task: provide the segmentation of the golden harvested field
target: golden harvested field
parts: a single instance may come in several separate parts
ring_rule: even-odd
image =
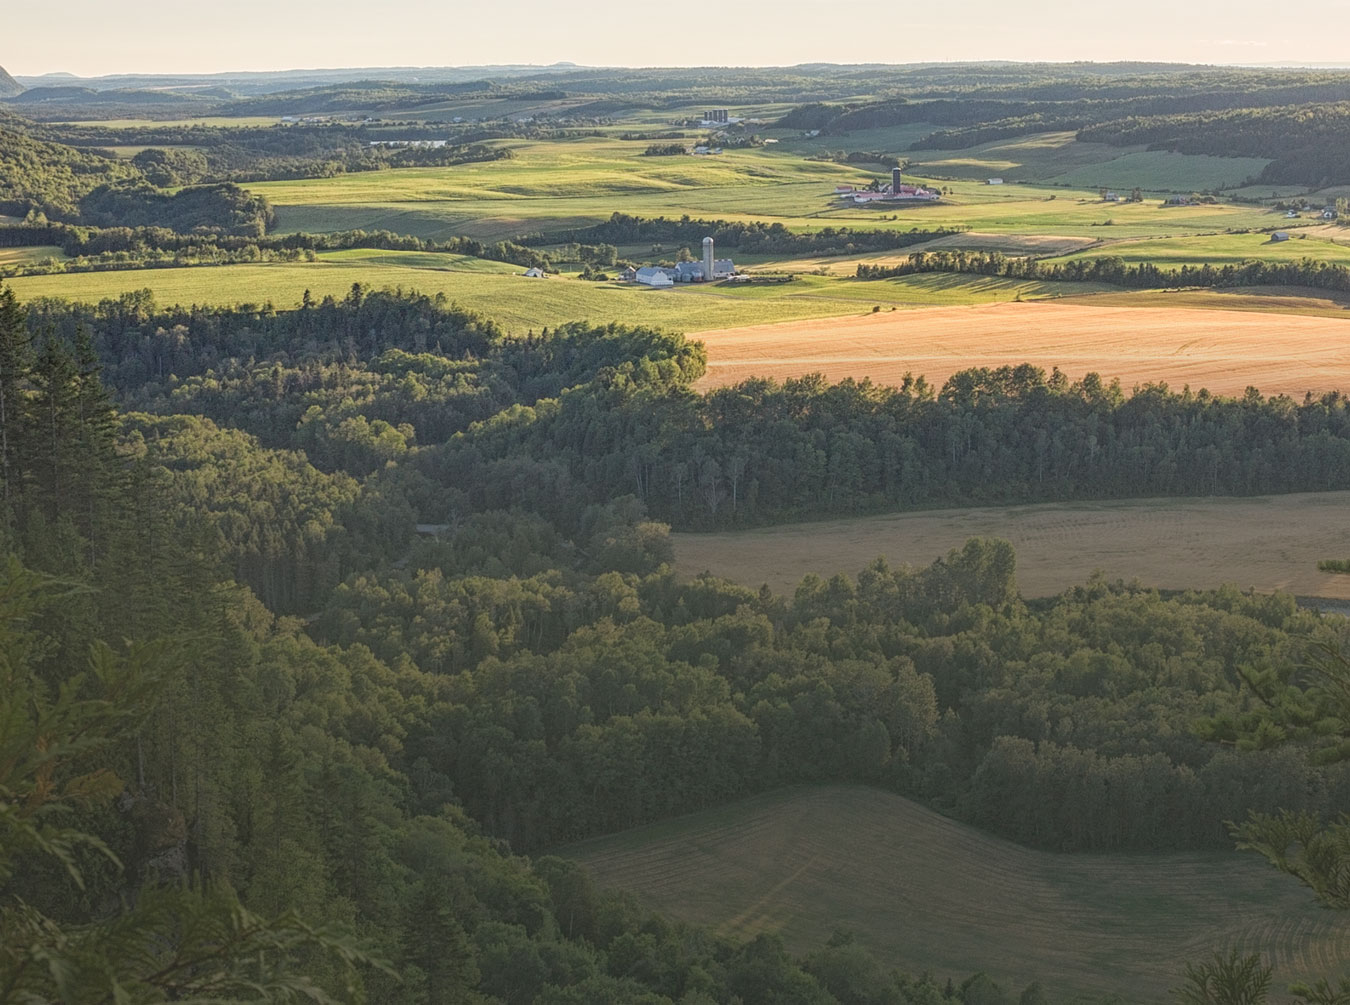
[[[849,785],[781,790],[719,809],[586,842],[560,852],[589,866],[602,886],[634,891],[649,907],[745,939],[764,931],[779,932],[791,949],[805,953],[820,947],[836,929],[850,929],[885,965],[961,979],[978,966],[1015,991],[1039,979],[1054,1002],[1068,1001],[1070,995],[1115,993],[1130,1003],[1162,1002],[1180,982],[1187,961],[1201,961],[1218,948],[1262,953],[1275,967],[1277,988],[1295,979],[1342,972],[1350,957],[1350,916],[1318,908],[1307,891],[1249,854],[1070,855],[1033,851],[974,830],[891,793]]]
[[[880,555],[893,565],[925,566],[972,537],[996,537],[1010,541],[1016,549],[1018,582],[1024,597],[1049,596],[1086,581],[1094,571],[1160,588],[1210,588],[1225,584],[1350,601],[1350,576],[1318,572],[1319,559],[1350,557],[1350,491],[1241,498],[1190,498],[1044,504],[890,514],[713,534],[675,534],[677,568],[692,576],[704,571],[753,587],[766,583],[775,590],[791,591],[808,572],[827,577],[839,572],[855,574]]]
[[[699,386],[705,389],[731,384],[752,376],[786,378],[820,371],[830,380],[867,377],[878,383],[897,383],[908,372],[939,386],[956,370],[1030,362],[1047,370],[1057,366],[1073,379],[1095,370],[1105,378],[1119,377],[1125,387],[1160,381],[1234,396],[1255,385],[1265,394],[1286,393],[1300,397],[1308,390],[1350,389],[1350,317],[1276,316],[1260,312],[1092,306],[1081,300],[1073,303],[1026,302],[881,313],[859,317],[787,322],[701,332],[696,336],[708,345],[709,369]]]

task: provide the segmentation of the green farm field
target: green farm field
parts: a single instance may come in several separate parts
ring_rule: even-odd
[[[29,246],[27,247],[0,247],[0,271],[9,266],[25,265],[49,259],[64,260],[68,257],[58,246]]]
[[[516,333],[575,320],[645,324],[681,331],[697,331],[779,321],[855,316],[881,310],[996,303],[1082,293],[1082,284],[1054,284],[962,276],[926,275],[879,283],[860,283],[844,278],[803,276],[791,284],[764,286],[698,285],[663,291],[554,275],[546,279],[526,279],[516,266],[453,255],[409,252],[356,250],[324,254],[314,263],[281,263],[60,274],[6,279],[21,299],[53,297],[92,302],[147,288],[161,304],[272,304],[281,310],[297,306],[308,289],[314,297],[342,296],[356,283],[445,295],[449,300],[488,315]]]
[[[794,950],[807,953],[841,929],[851,931],[887,965],[962,979],[975,961],[997,980],[1019,988],[1038,979],[1056,1003],[1081,995],[1117,994],[1130,1003],[1163,1002],[1181,981],[1186,963],[1231,946],[1260,953],[1275,965],[1277,986],[1293,979],[1336,972],[1350,962],[1350,917],[1318,908],[1309,892],[1252,856],[1234,853],[1133,856],[1052,854],[1027,849],[964,826],[897,795],[853,785],[782,790],[722,808],[572,846],[559,852],[588,866],[602,886],[633,891],[654,909],[740,939],[774,931]]]
[[[645,142],[589,137],[557,141],[512,143],[513,159],[440,168],[414,168],[351,174],[334,178],[260,183],[248,186],[274,203],[281,231],[325,232],[348,229],[386,229],[437,239],[459,234],[494,239],[594,224],[618,211],[646,217],[692,215],[732,220],[780,222],[795,230],[810,231],[832,226],[909,229],[962,228],[1001,234],[1023,233],[1084,238],[1148,237],[1274,226],[1277,216],[1263,207],[1227,205],[1161,208],[1157,199],[1140,204],[1103,204],[1095,190],[1012,184],[993,187],[976,180],[928,180],[949,190],[942,205],[862,207],[840,203],[832,195],[836,183],[861,183],[878,176],[877,170],[804,159],[802,155],[779,147],[729,151],[719,156],[644,157]],[[969,171],[971,179],[993,173],[987,161]],[[1042,155],[1048,165],[1056,147]],[[1023,143],[1034,149],[1034,136]]]
[[[1350,229],[1318,227],[1288,230],[1291,239],[1281,242],[1272,241],[1269,233],[1217,234],[1114,242],[1064,256],[1064,260],[1078,258],[1118,257],[1131,264],[1147,262],[1162,267],[1238,264],[1245,261],[1298,262],[1306,258],[1350,266]]]

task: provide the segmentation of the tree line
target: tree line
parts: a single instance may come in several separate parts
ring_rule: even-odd
[[[708,220],[684,216],[679,219],[638,217],[615,211],[606,222],[589,227],[544,235],[530,235],[519,239],[525,244],[550,244],[568,242],[623,244],[669,243],[699,246],[703,238],[711,235],[718,247],[733,248],[748,253],[801,253],[842,254],[856,251],[889,250],[906,247],[959,231],[945,229],[900,231],[895,229],[860,230],[849,227],[828,226],[813,232],[794,232],[779,222]]]
[[[1146,262],[1129,265],[1119,256],[1082,257],[1060,262],[1049,262],[1027,257],[1008,256],[998,252],[937,250],[913,252],[904,262],[889,266],[859,263],[854,276],[861,280],[877,280],[924,273],[970,274],[1049,282],[1091,282],[1133,289],[1155,289],[1169,287],[1195,287],[1210,288],[1260,286],[1298,286],[1337,291],[1350,291],[1350,268],[1310,256],[1296,262],[1273,262],[1254,260],[1238,264],[1190,266],[1168,269]]]

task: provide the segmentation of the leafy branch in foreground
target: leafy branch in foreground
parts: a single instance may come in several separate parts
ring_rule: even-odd
[[[1241,750],[1265,750],[1291,742],[1309,747],[1314,761],[1327,764],[1350,760],[1350,658],[1341,642],[1323,641],[1316,643],[1305,666],[1284,665],[1240,672],[1254,700],[1248,712],[1205,720],[1198,724],[1199,734],[1211,740],[1230,744]],[[1297,878],[1327,907],[1350,911],[1350,814],[1328,822],[1309,812],[1285,810],[1274,814],[1252,813],[1243,824],[1228,824],[1239,849],[1259,852],[1279,870]],[[1211,963],[1187,967],[1187,983],[1175,993],[1183,1002],[1222,1005],[1255,1005],[1266,1000],[1273,968],[1262,966],[1259,956],[1239,957],[1236,948],[1225,958],[1216,953]],[[1342,979],[1335,989],[1325,978],[1312,985],[1298,983],[1289,989],[1298,999],[1317,1005],[1350,1005],[1350,981]]]
[[[1210,960],[1198,965],[1187,964],[1185,984],[1173,993],[1184,1005],[1261,1005],[1266,1002],[1274,968],[1262,965],[1259,955],[1242,956],[1235,947],[1226,956],[1216,952]]]
[[[60,613],[61,605],[78,602],[79,587],[27,571],[13,557],[0,572],[0,1004],[58,1001],[69,1003],[212,1002],[330,1002],[358,1000],[357,966],[379,966],[349,936],[306,925],[291,913],[267,920],[244,909],[231,891],[168,884],[128,891],[125,905],[96,920],[75,925],[49,917],[16,894],[12,878],[44,859],[57,859],[71,883],[83,890],[85,865],[91,854],[121,867],[111,849],[79,825],[80,813],[108,804],[125,788],[107,764],[111,752],[153,709],[156,694],[174,669],[165,644],[131,647],[124,656],[101,644],[93,648],[88,669],[49,685],[36,670],[43,650],[38,636],[27,626],[38,614]],[[320,954],[336,959],[344,978],[336,996],[306,975],[301,963]]]

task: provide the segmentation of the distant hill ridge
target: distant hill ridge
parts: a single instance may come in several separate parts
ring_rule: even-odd
[[[24,88],[2,67],[0,67],[0,98],[12,97],[23,92]]]

